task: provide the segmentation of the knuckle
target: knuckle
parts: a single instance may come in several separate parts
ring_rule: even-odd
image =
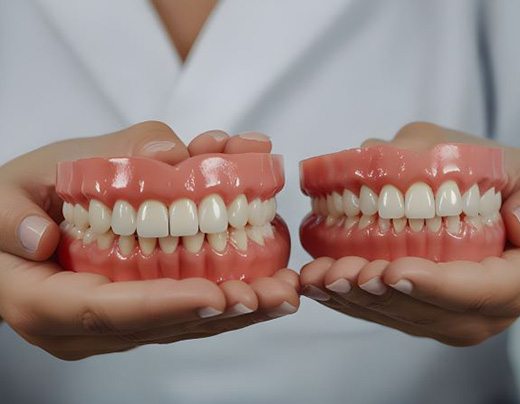
[[[116,331],[108,319],[104,318],[97,313],[93,309],[88,308],[81,313],[79,317],[79,322],[83,330],[89,334],[93,334],[102,335],[111,333]]]
[[[150,121],[145,121],[137,124],[133,127],[136,131],[149,133],[149,134],[170,136],[175,134],[173,130],[165,123],[160,121],[152,120],[148,120]]]
[[[440,127],[432,123],[421,121],[414,121],[409,123],[408,123],[401,127],[398,131],[395,136],[397,138],[402,137],[406,137],[411,135],[415,136],[418,132],[421,133],[425,132],[429,133],[433,131],[439,131]]]

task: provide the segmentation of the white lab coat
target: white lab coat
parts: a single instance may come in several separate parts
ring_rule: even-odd
[[[366,137],[390,138],[401,125],[414,120],[427,120],[480,135],[493,135],[505,142],[519,143],[520,103],[519,1],[511,0],[393,0],[285,0],[223,0],[209,19],[186,64],[182,66],[151,6],[145,0],[0,0],[0,162],[55,140],[110,132],[142,120],[157,119],[167,122],[186,141],[206,129],[221,128],[232,133],[255,129],[272,135],[275,152],[285,154],[287,186],[279,198],[279,209],[291,228],[294,247],[291,264],[296,270],[309,258],[299,246],[297,228],[310,203],[299,193],[297,163],[302,158],[357,145]],[[450,348],[431,340],[415,338],[373,324],[345,317],[304,298],[299,314],[208,339],[163,346],[149,346],[124,354],[100,356],[75,363],[62,362],[20,340],[6,325],[0,327],[0,402],[5,403],[235,403],[492,403],[514,401],[514,387],[505,334],[474,348]]]

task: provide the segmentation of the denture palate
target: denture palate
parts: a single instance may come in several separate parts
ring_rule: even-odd
[[[360,230],[377,222],[382,233],[386,232],[393,228],[394,233],[401,233],[407,226],[414,232],[420,232],[424,227],[433,232],[438,232],[443,224],[450,233],[455,234],[459,233],[461,221],[465,221],[478,228],[484,225],[491,226],[497,222],[502,201],[500,192],[496,192],[494,187],[481,191],[478,184],[474,184],[462,193],[454,180],[446,180],[436,190],[424,182],[415,182],[404,191],[392,184],[383,185],[378,194],[366,185],[361,185],[359,195],[346,188],[341,192],[335,191],[320,197],[311,197],[312,212],[316,215],[324,217],[326,226],[343,225],[347,230],[357,225]]]
[[[217,252],[224,251],[229,242],[238,250],[247,251],[248,239],[259,245],[264,246],[264,238],[274,238],[272,223],[276,215],[276,202],[274,197],[264,200],[256,197],[249,202],[244,194],[238,195],[226,206],[223,198],[217,193],[204,196],[197,205],[193,200],[185,198],[176,200],[168,205],[160,201],[154,200],[142,201],[137,210],[126,200],[118,200],[110,207],[95,199],[90,200],[87,207],[66,202],[62,205],[64,220],[62,228],[77,239],[82,239],[84,246],[96,242],[99,249],[104,250],[109,249],[116,240],[120,253],[124,256],[130,255],[138,243],[142,255],[151,255],[157,247],[167,254],[173,253],[181,243],[188,252],[196,253],[200,250],[205,240]]]

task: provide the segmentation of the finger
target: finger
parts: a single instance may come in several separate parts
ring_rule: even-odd
[[[242,281],[234,280],[226,281],[219,285],[225,296],[226,300],[226,311],[218,318],[228,318],[248,314],[257,310],[258,306],[258,299],[253,289],[249,285]]]
[[[507,235],[507,239],[510,243],[516,247],[520,247],[520,191],[517,191],[507,198],[507,199],[503,204],[501,209],[501,213],[505,226]]]
[[[368,147],[381,145],[386,144],[390,143],[389,142],[385,140],[377,138],[369,138],[362,142],[362,143],[360,147],[364,148]]]
[[[208,153],[223,153],[227,142],[230,137],[226,132],[218,130],[211,130],[203,133],[199,135],[192,140],[188,146],[188,151],[191,156]]]
[[[239,153],[247,153],[251,152],[262,153],[270,153],[272,146],[270,138],[266,135],[258,132],[246,132],[241,134],[233,136],[227,141],[224,152],[232,154]]]
[[[271,277],[272,278],[266,277],[253,280],[250,285],[256,294],[258,301],[258,311],[266,314],[271,317],[278,317],[295,313],[299,306],[299,296],[297,290],[291,286],[285,281]]]
[[[321,257],[312,261],[304,266],[300,273],[301,290],[303,295],[311,299],[319,301],[325,301],[330,299],[328,293],[323,291],[324,287],[324,278],[327,273],[335,261],[335,260],[329,257]]]
[[[276,272],[273,276],[273,278],[278,279],[287,283],[288,284],[297,291],[299,292],[300,288],[300,284],[299,275],[294,271],[287,268],[285,268]]]

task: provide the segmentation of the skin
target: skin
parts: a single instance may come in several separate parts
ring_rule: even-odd
[[[54,192],[55,171],[58,160],[102,156],[146,156],[174,164],[198,153],[213,152],[239,152],[256,151],[271,152],[271,143],[267,137],[259,135],[261,140],[251,140],[219,131],[206,132],[195,139],[187,148],[169,127],[159,122],[145,122],[116,133],[103,136],[65,141],[49,145],[19,157],[0,167],[0,225],[0,316],[24,339],[61,359],[76,360],[103,353],[125,351],[145,344],[170,343],[188,339],[201,338],[240,328],[295,312],[299,305],[299,282],[297,273],[283,268],[270,278],[260,278],[248,284],[241,281],[230,281],[217,285],[205,279],[194,278],[183,280],[163,279],[113,283],[101,275],[63,271],[51,258],[60,238],[58,223],[63,219],[60,212],[61,202]],[[20,241],[18,229],[23,219],[33,215],[39,216],[48,222],[35,252],[26,250]],[[207,318],[200,318],[199,311],[209,308],[222,314]],[[233,308],[239,302],[252,312],[243,315]]]
[[[506,155],[506,165],[508,184],[502,193],[504,202],[501,211],[506,227],[509,246],[501,257],[490,257],[479,263],[462,261],[443,263],[436,263],[420,258],[407,257],[390,262],[381,260],[371,262],[359,257],[346,257],[336,260],[325,257],[319,258],[306,265],[301,272],[301,282],[304,294],[341,313],[387,326],[415,336],[428,337],[453,346],[468,346],[480,343],[510,326],[520,315],[520,225],[520,217],[515,216],[514,211],[520,207],[520,148],[504,147]],[[420,150],[430,148],[437,143],[452,142],[481,143],[502,147],[494,142],[426,123],[411,123],[402,128],[391,142],[395,146]],[[363,290],[362,286],[377,277],[384,284],[382,295],[375,295]],[[336,293],[326,287],[341,279],[350,283],[351,289],[345,293]],[[391,286],[402,280],[411,282],[412,289],[402,293]],[[368,145],[385,142],[372,138],[363,144]]]

